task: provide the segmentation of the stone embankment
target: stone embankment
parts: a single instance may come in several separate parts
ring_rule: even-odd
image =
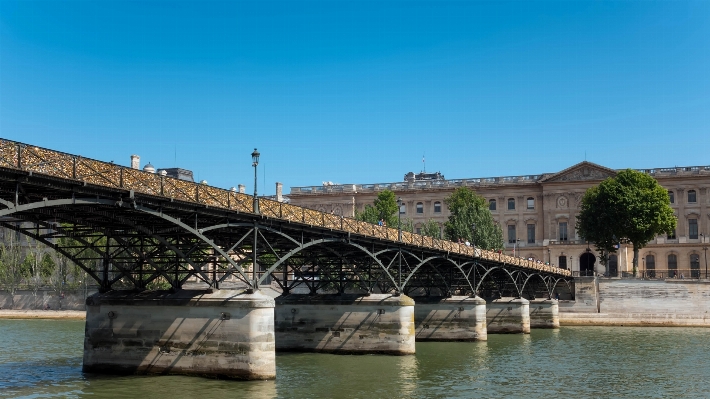
[[[560,301],[559,306],[560,325],[564,326],[579,325],[624,326],[679,326],[710,327],[710,281],[671,279],[663,280],[614,279],[590,277],[575,279],[575,301]]]

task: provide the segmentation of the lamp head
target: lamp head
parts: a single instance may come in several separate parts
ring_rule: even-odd
[[[255,148],[251,155],[252,156],[253,166],[255,167],[258,165],[259,161],[260,154],[257,150],[256,148]]]

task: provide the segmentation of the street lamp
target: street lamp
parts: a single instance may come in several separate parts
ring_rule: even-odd
[[[705,268],[706,274],[705,278],[708,279],[708,270],[707,255],[708,247],[707,245],[703,247],[703,248],[705,260]],[[702,241],[704,244],[705,238],[704,234],[702,234],[701,232]]]
[[[516,250],[517,244],[520,240],[521,239],[517,238],[516,239],[514,242],[514,251],[513,256],[516,257]]]
[[[398,212],[398,237],[399,241],[402,241],[402,235],[401,216],[401,209],[403,201],[401,197],[398,197],[397,201],[398,207],[397,214]]]
[[[548,264],[551,265],[552,265],[551,258],[551,249],[549,248],[547,249],[548,257]]]
[[[259,161],[260,154],[255,147],[251,155],[252,157],[255,178],[254,179],[255,182],[254,187],[253,210],[255,214],[259,214],[259,204],[257,196],[257,168]]]

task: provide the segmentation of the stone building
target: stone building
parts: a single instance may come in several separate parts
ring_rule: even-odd
[[[623,242],[606,266],[600,264],[599,255],[593,246],[580,238],[575,227],[583,195],[588,188],[616,174],[616,170],[585,161],[558,172],[535,175],[446,180],[442,174],[406,174],[403,182],[371,184],[327,184],[309,187],[292,187],[288,196],[292,204],[348,217],[354,216],[355,210],[363,210],[366,204],[372,204],[378,193],[386,189],[392,190],[404,203],[400,210],[403,218],[410,218],[418,230],[429,218],[436,221],[442,226],[450,214],[443,200],[460,186],[470,187],[487,200],[494,219],[502,228],[506,250],[510,254],[549,262],[571,270],[576,275],[602,274],[614,277],[628,275],[632,270],[633,248]],[[659,236],[640,251],[639,274],[652,278],[707,278],[707,253],[710,229],[710,166],[642,169],[654,178],[668,191],[678,221],[676,234],[668,236]]]

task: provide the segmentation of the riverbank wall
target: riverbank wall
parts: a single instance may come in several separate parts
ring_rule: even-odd
[[[661,280],[621,279],[590,277],[575,278],[575,301],[559,300],[559,310],[560,326],[580,325],[623,326],[687,326],[710,327],[710,281],[673,279]]]
[[[86,307],[85,303],[87,295],[91,295],[97,291],[93,290],[70,291],[61,293],[53,290],[40,289],[36,291],[28,290],[18,290],[12,295],[7,291],[0,291],[0,309],[7,310],[62,310],[85,311]]]

